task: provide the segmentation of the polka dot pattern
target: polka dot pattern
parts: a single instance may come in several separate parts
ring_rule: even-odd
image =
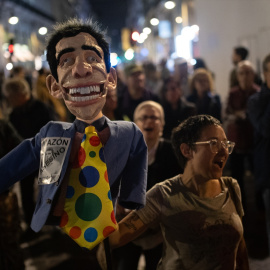
[[[80,237],[81,233],[81,228],[77,226],[75,226],[71,228],[69,234],[71,238],[76,239]]]
[[[98,237],[98,233],[96,229],[92,227],[91,227],[87,229],[84,234],[84,237],[86,241],[91,243],[92,242],[96,241],[97,237]]]
[[[104,174],[104,179],[105,179],[108,184],[109,182],[108,175],[107,170],[106,170]]]
[[[84,148],[82,147],[80,147],[78,154],[78,158],[73,164],[73,168],[80,168],[83,164],[84,163],[86,158],[86,154]]]
[[[62,213],[61,221],[59,226],[62,228],[62,227],[66,226],[66,225],[68,222],[68,214],[64,211],[63,215]]]
[[[111,226],[108,226],[104,228],[103,233],[104,238],[105,238],[110,234],[115,231],[115,228]]]
[[[83,220],[86,221],[92,221],[96,219],[100,214],[102,209],[102,203],[99,197],[92,193],[84,193],[86,194],[82,194],[77,200],[75,206],[75,211],[78,217]]]
[[[79,174],[79,180],[82,186],[85,187],[94,187],[98,182],[100,177],[99,172],[95,167],[91,166],[87,166],[82,169]]]
[[[114,214],[107,170],[105,162],[104,151],[103,147],[94,127],[90,126],[85,129],[85,133],[78,154],[78,156],[72,167],[69,178],[64,209],[64,212],[61,218],[60,227],[76,242],[81,246],[90,250],[115,230],[117,229],[117,224]]]
[[[67,189],[67,191],[66,198],[70,198],[68,199],[72,198],[75,193],[75,191],[73,187],[72,186],[68,186]]]
[[[105,163],[104,152],[104,148],[102,147],[99,152],[99,156],[101,160]]]
[[[93,158],[97,155],[96,154],[94,151],[91,151],[89,154],[90,157]]]
[[[91,136],[89,140],[91,146],[98,146],[100,144],[100,140],[99,137],[95,136]]]
[[[108,194],[109,201],[110,200],[112,200],[111,193],[109,189]]]

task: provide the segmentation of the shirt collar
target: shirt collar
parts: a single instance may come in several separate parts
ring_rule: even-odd
[[[95,127],[98,132],[100,132],[105,128],[108,126],[105,115],[104,117],[103,115],[102,117],[93,122],[91,125]],[[77,131],[81,133],[84,133],[85,128],[88,126],[89,126],[89,124],[80,120],[76,119],[75,119],[74,123]]]

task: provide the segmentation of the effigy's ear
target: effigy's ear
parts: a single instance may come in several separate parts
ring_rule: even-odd
[[[107,82],[105,84],[105,88],[106,86],[108,90],[115,90],[117,85],[117,74],[115,69],[111,67],[110,70],[110,71],[107,75]]]
[[[58,99],[62,99],[62,92],[59,85],[54,77],[50,74],[46,77],[46,85],[48,89],[48,90],[52,96]]]

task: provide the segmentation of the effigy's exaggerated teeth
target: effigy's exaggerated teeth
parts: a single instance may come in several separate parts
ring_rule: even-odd
[[[68,96],[68,100],[78,102],[86,101],[95,99],[99,98],[100,95],[98,94],[99,95],[84,96]]]
[[[69,93],[70,95],[75,94],[83,94],[81,95],[85,94],[98,93],[100,92],[100,86],[96,85],[96,86],[78,87],[80,88],[71,88],[69,89]]]

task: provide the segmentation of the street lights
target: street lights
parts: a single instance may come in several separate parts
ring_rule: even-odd
[[[166,1],[164,5],[166,9],[173,9],[175,6],[175,2],[171,1],[167,1],[167,3]]]
[[[13,16],[9,18],[8,22],[13,25],[17,24],[19,20],[20,19],[16,16]]]
[[[45,35],[47,32],[48,31],[46,27],[41,27],[40,29],[39,27],[38,33],[41,35]]]

